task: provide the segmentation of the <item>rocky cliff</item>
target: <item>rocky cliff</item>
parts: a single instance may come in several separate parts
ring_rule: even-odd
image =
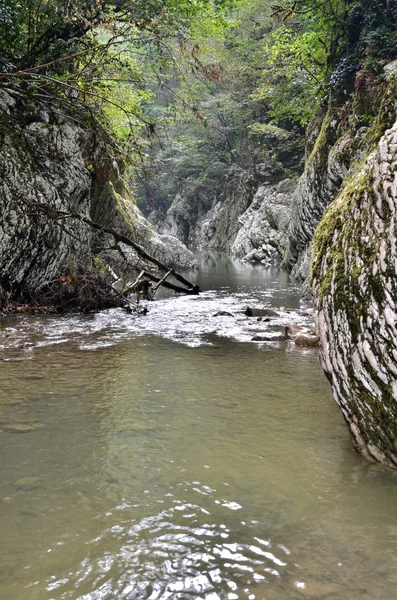
[[[321,361],[349,429],[355,448],[367,458],[397,468],[397,187],[397,62],[386,65],[384,77],[364,69],[355,74],[353,93],[336,92],[330,94],[327,106],[309,130],[305,171],[296,187],[293,182],[268,178],[258,182],[241,173],[229,182],[222,194],[208,195],[206,204],[180,197],[168,212],[166,224],[174,234],[184,235],[185,242],[204,248],[217,248],[244,260],[257,260],[267,264],[278,263],[285,251],[283,264],[289,268],[296,279],[307,282],[312,269],[312,290],[318,314],[317,323],[321,344]]]
[[[19,93],[9,90],[0,92],[0,284],[13,299],[39,300],[41,290],[53,280],[91,269],[102,268],[107,255],[104,249],[111,241],[103,236],[96,235],[79,220],[67,217],[54,218],[54,211],[80,214],[101,224],[112,227],[141,244],[160,260],[174,266],[193,266],[194,256],[176,239],[158,235],[137,209],[124,181],[122,161],[116,159],[115,154],[101,136],[78,120],[76,116],[59,108],[38,104]],[[113,250],[113,260],[118,253]],[[93,262],[93,253],[98,259]]]
[[[284,263],[292,272],[292,276],[300,282],[308,281],[309,273],[308,250],[314,233],[326,210],[377,142],[386,129],[394,124],[395,116],[395,109],[393,101],[395,86],[395,78],[391,74],[395,66],[394,62],[385,66],[385,75],[389,76],[388,80],[382,79],[373,72],[364,70],[358,72],[354,79],[354,92],[347,96],[342,92],[331,93],[327,107],[309,128],[305,172],[300,179],[292,200],[291,218],[288,233],[288,248]]]
[[[213,189],[201,186],[194,186],[177,195],[164,218],[157,212],[151,213],[148,218],[160,232],[178,237],[190,248],[201,251],[211,250],[224,253],[243,261],[258,262],[268,265],[280,264],[286,247],[292,195],[296,185],[292,180],[288,179],[280,166],[268,160],[263,161],[249,169],[234,166],[225,178]]]
[[[369,459],[397,468],[397,332],[396,328],[397,310],[397,177],[397,90],[396,81],[393,77],[388,81],[379,113],[363,139],[366,147],[375,146],[375,150],[368,155],[356,167],[340,194],[329,208],[316,231],[312,250],[313,260],[313,292],[318,315],[318,330],[321,341],[321,359],[324,370],[331,383],[334,396],[341,409],[356,449]]]

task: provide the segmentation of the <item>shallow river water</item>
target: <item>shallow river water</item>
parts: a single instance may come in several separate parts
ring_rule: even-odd
[[[162,298],[151,304],[147,317],[130,316],[116,310],[93,316],[76,317],[14,318],[0,322],[0,594],[1,600],[207,599],[293,600],[297,599],[360,600],[397,598],[397,476],[365,461],[352,451],[347,431],[319,365],[317,349],[299,349],[291,343],[251,343],[252,335],[269,325],[243,316],[246,305],[281,307],[276,326],[288,321],[311,322],[310,309],[299,312],[299,295],[282,273],[230,264],[207,265],[197,274],[204,291],[198,298]],[[230,312],[232,316],[213,316],[220,310]]]

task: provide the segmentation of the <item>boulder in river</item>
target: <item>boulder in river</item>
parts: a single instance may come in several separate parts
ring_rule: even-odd
[[[310,347],[317,347],[319,344],[319,340],[316,334],[306,331],[301,331],[296,335],[295,339],[295,343],[297,346]]]
[[[280,316],[278,312],[273,309],[269,308],[262,308],[264,309],[247,307],[244,312],[245,315],[251,317],[278,317]]]

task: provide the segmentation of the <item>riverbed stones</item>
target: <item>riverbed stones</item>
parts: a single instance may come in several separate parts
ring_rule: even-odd
[[[244,312],[245,315],[249,317],[279,317],[280,315],[278,312],[273,309],[269,308],[257,308],[247,307]]]
[[[26,477],[20,479],[15,482],[15,488],[20,491],[31,491],[41,486],[42,484],[42,480],[38,477]]]
[[[317,336],[317,335],[307,332],[301,331],[296,335],[295,339],[295,343],[297,346],[308,347],[317,347],[319,344],[319,340]]]

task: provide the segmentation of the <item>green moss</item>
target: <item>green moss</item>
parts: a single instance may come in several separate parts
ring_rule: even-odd
[[[334,136],[331,132],[331,123],[335,117],[336,109],[332,101],[330,100],[327,111],[323,120],[320,131],[306,165],[306,170],[316,160],[316,170],[321,168],[322,165],[326,165],[328,157],[329,151],[333,144],[333,138]]]
[[[372,264],[378,251],[378,246],[376,240],[363,241],[364,236],[365,219],[361,218],[355,219],[353,214],[360,211],[364,197],[371,203],[374,198],[368,197],[372,189],[372,168],[362,168],[331,205],[316,230],[312,244],[312,283],[317,286],[316,294],[318,306],[321,306],[325,298],[332,301],[334,311],[342,310],[346,312],[353,343],[357,343],[360,333],[360,318],[366,315],[372,289],[372,274],[368,275],[369,283],[368,289],[364,297],[359,281],[362,271]],[[348,270],[346,267],[345,246],[355,255],[361,257],[365,265],[364,267],[358,265]],[[376,280],[373,286],[376,290]],[[336,240],[332,239],[336,233]]]
[[[384,134],[386,130],[392,127],[397,117],[396,111],[397,89],[397,77],[395,74],[387,81],[381,89],[383,93],[381,97],[379,111],[371,126],[369,128],[365,140],[366,147],[370,150],[375,148],[381,138]]]
[[[100,253],[93,256],[93,261],[96,266],[98,270],[101,275],[104,275],[106,271],[106,265],[103,261],[101,257],[101,255]]]
[[[377,213],[376,199],[373,188],[374,183],[372,161],[349,167],[353,172],[336,199],[331,204],[317,228],[312,243],[312,283],[315,287],[316,306],[320,310],[327,301],[327,311],[344,313],[350,330],[351,338],[350,354],[364,336],[363,327],[368,316],[368,308],[374,300],[381,307],[385,302],[384,278],[395,282],[394,268],[389,267],[386,272],[373,274],[372,266],[379,255],[380,239],[374,235],[369,238],[366,228],[369,212]],[[397,414],[393,392],[390,386],[381,380],[378,374],[367,361],[365,367],[380,391],[379,396],[366,390],[357,378],[353,366],[347,365],[350,389],[348,407],[357,422],[365,442],[374,444],[386,454],[397,453]],[[360,148],[372,153],[387,129],[393,125],[396,118],[397,83],[395,77],[389,86],[383,90],[383,98],[378,114],[368,129],[365,139],[360,144]],[[326,152],[328,157],[329,148],[326,130],[329,125],[324,125],[321,139],[313,151],[312,162],[316,153]],[[382,206],[382,218],[386,223],[390,222],[391,209],[384,198]],[[379,180],[377,193],[384,197],[383,182]],[[390,353],[392,345],[384,338],[385,350]],[[362,407],[368,407],[368,413],[362,414]],[[344,252],[351,253],[352,258],[348,260]],[[382,361],[382,355],[377,352],[377,360]],[[322,164],[322,157],[313,165]],[[355,262],[355,256],[361,260]],[[359,108],[355,105],[353,111]]]

